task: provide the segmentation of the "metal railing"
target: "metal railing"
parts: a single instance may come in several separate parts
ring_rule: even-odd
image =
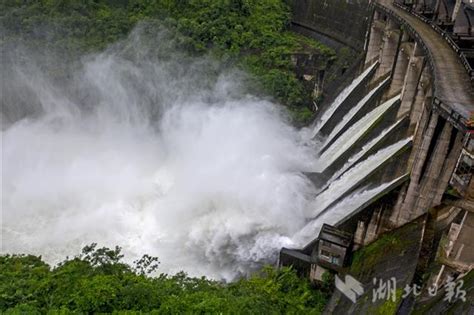
[[[415,28],[414,28],[404,19],[393,10],[377,2],[373,2],[373,5],[379,10],[390,16],[398,22],[403,28],[409,32],[411,36],[423,50],[428,60],[427,64],[433,77],[434,84],[433,85],[433,96],[434,94],[432,105],[434,110],[438,112],[454,126],[458,129],[467,132],[472,133],[473,126],[471,121],[470,121],[455,111],[455,110],[443,103],[443,101],[436,97],[437,81],[437,74],[434,67],[434,60],[432,51],[427,46],[422,37]],[[471,79],[472,84],[474,81],[473,76],[474,72],[467,61],[466,56],[464,56],[464,59],[460,58],[462,62],[469,74]],[[404,7],[394,3],[398,7],[402,8]],[[424,21],[427,19],[418,15]],[[459,47],[456,44],[456,46],[460,52]],[[455,44],[454,41],[451,42]]]
[[[448,43],[457,54],[461,60],[462,63],[468,73],[470,77],[471,83],[474,83],[474,70],[469,63],[467,58],[466,51],[470,50],[461,49],[452,37],[450,33],[444,30],[431,20],[420,14],[415,11],[410,7],[394,1],[393,5],[403,10],[416,17],[427,24],[431,26],[442,38],[448,42]],[[474,52],[471,48],[470,51]]]

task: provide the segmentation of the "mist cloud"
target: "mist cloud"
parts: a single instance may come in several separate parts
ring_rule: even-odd
[[[85,57],[75,65],[62,64],[60,59],[56,60],[58,69],[65,72],[60,81],[41,65],[41,59],[30,51],[17,50],[8,52],[8,62],[2,67],[9,76],[1,78],[5,87],[2,99],[2,159],[3,253],[24,252],[40,254],[53,263],[77,253],[83,245],[93,242],[108,246],[121,245],[130,261],[145,253],[159,256],[163,272],[187,271],[191,274],[230,279],[266,263],[274,263],[280,247],[291,245],[291,238],[305,223],[305,210],[314,196],[314,187],[302,173],[310,169],[315,150],[302,141],[300,133],[289,125],[282,109],[269,101],[246,94],[239,72],[227,69],[210,58],[192,58],[174,50],[172,55],[159,53],[170,49],[169,34],[161,30],[155,34],[152,44],[148,35],[145,41],[140,27],[126,41],[114,45],[101,54]]]

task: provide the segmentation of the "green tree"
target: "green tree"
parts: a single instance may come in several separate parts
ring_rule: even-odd
[[[283,0],[166,0],[159,1],[145,0],[93,0],[83,1],[61,0],[5,0],[0,3],[0,18],[5,31],[3,45],[16,40],[28,45],[35,51],[41,51],[40,46],[47,42],[49,47],[59,48],[66,60],[74,60],[83,54],[102,50],[110,44],[126,36],[139,21],[155,21],[165,25],[174,35],[178,48],[186,50],[191,56],[210,52],[215,56],[247,71],[252,75],[249,85],[254,88],[253,92],[272,96],[295,112],[295,117],[301,119],[302,108],[312,108],[311,91],[295,76],[295,68],[290,59],[291,53],[306,52],[317,55],[330,62],[336,57],[334,51],[317,42],[288,31],[290,16],[289,8]]]
[[[175,275],[156,274],[157,257],[145,256],[133,265],[123,263],[120,248],[97,248],[95,243],[84,248],[81,254],[71,259],[67,259],[53,269],[38,257],[29,255],[0,255],[0,312],[7,314],[42,314],[48,312],[55,314],[85,313],[141,312],[174,313],[298,313],[320,314],[327,300],[327,293],[312,288],[307,280],[299,278],[294,270],[289,268],[275,269],[267,266],[258,274],[227,284],[207,279],[190,277],[182,272]],[[155,272],[153,275],[148,274],[149,270]]]

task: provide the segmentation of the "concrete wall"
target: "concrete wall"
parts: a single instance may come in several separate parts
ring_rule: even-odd
[[[435,78],[433,74],[433,59],[423,47],[424,43],[418,34],[401,24],[395,17],[376,6],[369,32],[365,62],[366,66],[378,60],[380,65],[372,81],[387,75],[391,76],[390,85],[383,98],[389,98],[396,94],[401,94],[401,105],[396,116],[400,118],[404,117],[408,118],[409,123],[407,128],[401,132],[404,137],[413,135],[413,147],[405,163],[400,163],[396,175],[410,173],[410,180],[399,192],[398,199],[389,216],[388,225],[379,229],[379,223],[372,225],[381,231],[402,225],[425,213],[431,208],[440,204],[447,188],[462,150],[463,142],[465,147],[470,138],[468,133],[462,128],[446,119],[442,109],[435,108],[434,95]],[[439,36],[440,42],[445,40]],[[431,55],[438,52],[431,51]]]
[[[326,44],[333,46],[345,45],[359,51],[363,50],[364,46],[365,36],[370,15],[369,4],[369,0],[287,0],[292,10],[293,15],[292,20],[294,30],[315,38]]]
[[[469,78],[456,54],[443,38],[422,21],[393,5],[392,0],[379,0],[374,3],[374,9],[365,46],[364,68],[378,61],[378,67],[373,76],[364,83],[365,88],[372,88],[383,79],[389,77],[391,81],[378,98],[379,103],[400,94],[400,104],[391,112],[387,112],[380,124],[384,128],[400,119],[403,126],[389,134],[391,142],[408,137],[412,138],[412,146],[370,175],[372,183],[385,182],[404,175],[403,181],[386,191],[387,195],[374,197],[370,204],[362,206],[353,217],[339,221],[336,225],[342,230],[354,232],[354,242],[362,259],[354,260],[348,272],[364,284],[370,293],[372,277],[397,278],[397,287],[403,288],[404,283],[413,283],[415,276],[427,272],[428,263],[436,252],[431,249],[435,241],[432,216],[452,202],[449,213],[443,220],[453,221],[462,209],[474,212],[474,143],[468,121],[454,118],[466,111],[473,113],[474,95],[469,80],[460,80],[461,76]],[[362,1],[316,0],[293,0],[294,20],[305,28],[313,27],[328,33],[334,39],[343,34],[347,37],[339,42],[351,45],[358,42],[358,29],[350,26],[361,22],[355,20]],[[376,308],[385,309],[386,305],[368,302],[368,292],[355,303],[344,298],[337,289],[325,311],[326,314],[361,314],[376,312]],[[459,236],[459,242],[453,245],[452,268],[472,266],[472,247],[468,244],[474,228],[474,219],[466,216],[465,232]],[[356,103],[348,101],[334,113],[334,120],[339,121]],[[397,299],[400,314],[405,314],[413,305],[414,301]],[[384,232],[396,237],[398,245],[393,243],[387,246],[380,237]],[[367,135],[355,144],[362,146],[367,143],[371,135]],[[376,261],[363,252],[374,253],[379,256]],[[309,274],[317,277],[313,262]],[[450,185],[458,191],[455,199]],[[314,241],[304,249],[316,246]],[[365,38],[365,32],[360,32],[360,38]],[[322,260],[315,260],[321,267]]]

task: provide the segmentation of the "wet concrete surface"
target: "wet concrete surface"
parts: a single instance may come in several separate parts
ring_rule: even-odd
[[[445,39],[440,36],[432,27],[415,16],[393,5],[392,0],[379,0],[376,2],[392,11],[401,18],[417,32],[430,52],[432,62],[434,70],[434,80],[435,88],[434,95],[445,104],[465,118],[468,118],[474,114],[474,94],[473,87],[468,74],[459,57]]]

